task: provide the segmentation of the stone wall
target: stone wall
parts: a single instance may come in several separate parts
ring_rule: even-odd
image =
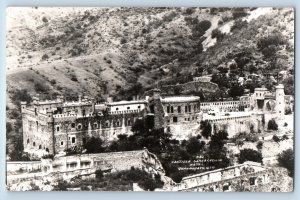
[[[193,175],[188,177],[184,177],[181,182],[173,187],[172,191],[188,191],[211,192],[228,192],[235,191],[239,192],[243,191],[264,192],[278,191],[279,187],[283,191],[292,191],[291,183],[291,179],[287,175],[285,170],[272,169],[261,166],[259,163],[250,162],[246,162],[239,165],[227,167],[228,168],[210,171],[199,174]],[[287,181],[282,182],[283,178]],[[278,171],[276,175],[276,171]]]

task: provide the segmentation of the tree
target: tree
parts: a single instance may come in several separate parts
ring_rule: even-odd
[[[234,83],[231,87],[229,91],[229,95],[234,98],[240,96],[242,96],[244,93],[244,87],[241,85],[237,83]]]
[[[270,121],[269,119],[268,126],[268,130],[278,130],[278,126],[275,120],[276,119],[271,119]]]
[[[198,154],[199,154],[201,149],[204,147],[203,143],[201,143],[196,137],[192,137],[188,140],[187,144],[186,149],[188,153],[193,155]]]
[[[294,176],[294,153],[292,149],[290,149],[292,148],[288,149],[279,154],[277,159],[278,161],[278,165],[287,169],[289,173],[289,176],[292,177]]]
[[[262,161],[262,154],[259,152],[255,150],[251,149],[245,149],[241,150],[239,155],[238,158],[238,162],[240,163],[244,163],[246,161],[250,161],[257,162],[261,163]]]
[[[211,136],[212,128],[211,123],[210,125],[209,121],[205,120],[206,121],[201,121],[200,125],[202,132],[202,136],[206,138],[210,137]]]
[[[85,144],[83,144],[85,150],[86,148],[86,153],[102,153],[104,150],[103,146],[102,148],[103,142],[100,138],[91,137],[92,138],[89,138]]]

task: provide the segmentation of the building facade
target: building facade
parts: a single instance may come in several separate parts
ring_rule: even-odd
[[[293,101],[284,94],[284,89],[283,85],[278,85],[274,95],[269,92],[264,88],[256,88],[254,93],[250,95],[240,97],[240,101],[206,102],[200,102],[200,97],[196,96],[162,96],[160,90],[154,89],[149,92],[149,96],[138,100],[113,102],[111,98],[108,98],[107,102],[100,103],[96,103],[93,98],[79,96],[78,101],[69,102],[65,101],[63,96],[59,96],[54,100],[40,101],[38,97],[33,98],[33,102],[30,106],[25,102],[21,102],[23,129],[23,142],[25,151],[33,154],[42,155],[46,153],[53,154],[58,154],[73,146],[81,146],[91,137],[99,137],[105,141],[110,141],[116,139],[118,135],[123,134],[132,135],[131,128],[137,119],[142,119],[146,117],[153,118],[154,129],[162,129],[171,133],[174,138],[181,140],[189,138],[191,136],[201,134],[200,121],[207,120],[217,129],[225,129],[233,135],[239,132],[252,130],[257,132],[266,129],[268,120],[275,119],[279,124],[283,124],[286,107],[293,108]]]

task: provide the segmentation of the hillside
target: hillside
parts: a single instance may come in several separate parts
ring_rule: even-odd
[[[68,97],[73,98],[79,93],[97,96],[99,101],[109,95],[120,99],[123,93],[133,95],[132,86],[142,86],[141,92],[156,85],[160,81],[167,80],[167,83],[174,84],[191,80],[191,77],[220,71],[219,67],[228,68],[234,63],[238,74],[242,76],[251,73],[261,73],[266,70],[271,73],[280,65],[280,69],[285,70],[293,69],[294,57],[294,14],[292,9],[253,8],[249,9],[237,9],[174,8],[32,8],[8,8],[7,33],[7,89],[11,94],[17,89],[27,89],[30,94],[40,93],[49,98],[58,94],[64,94]],[[275,51],[272,46],[276,47],[276,62],[271,55],[264,56],[264,48],[258,48],[258,42],[263,38],[277,36],[283,41],[263,45],[271,46],[266,52]],[[47,87],[39,90],[36,86],[40,81]]]

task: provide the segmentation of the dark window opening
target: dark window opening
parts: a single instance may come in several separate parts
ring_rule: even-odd
[[[138,106],[138,109],[142,108],[140,107],[142,106]]]
[[[130,118],[127,122],[127,125],[130,126],[131,125],[131,121]]]
[[[177,117],[173,117],[173,122],[177,123],[178,121]]]
[[[188,108],[189,107],[185,106],[185,112],[188,112]]]
[[[71,126],[73,128],[75,128],[75,123],[72,123]]]
[[[96,123],[94,123],[94,128],[98,128],[98,124]]]
[[[150,111],[151,113],[155,113],[154,105],[151,105],[150,107]]]
[[[46,152],[49,152],[49,150],[50,149],[46,148]]]
[[[127,107],[127,109],[130,109],[130,107]]]
[[[60,129],[60,127],[55,128],[57,129],[57,133]]]
[[[70,142],[75,143],[75,137],[72,137],[72,141]]]
[[[39,145],[39,149],[42,149],[42,147],[43,146]]]
[[[33,142],[33,146],[35,146],[35,142]]]
[[[62,147],[64,143],[63,142],[62,140],[60,144],[61,144],[61,145]]]
[[[189,105],[188,108],[189,112],[191,112],[191,105]]]
[[[178,113],[181,113],[181,106],[178,106]]]
[[[250,185],[255,185],[255,183],[256,177],[251,177],[250,180]]]
[[[175,112],[174,111],[173,106],[171,106],[171,113]]]
[[[170,113],[170,106],[167,106],[167,113]]]
[[[81,130],[82,128],[82,126],[80,125],[78,125],[78,129]]]
[[[27,139],[27,143],[28,145],[30,141],[28,140],[30,139]]]
[[[119,109],[120,108],[116,108],[117,112]]]

